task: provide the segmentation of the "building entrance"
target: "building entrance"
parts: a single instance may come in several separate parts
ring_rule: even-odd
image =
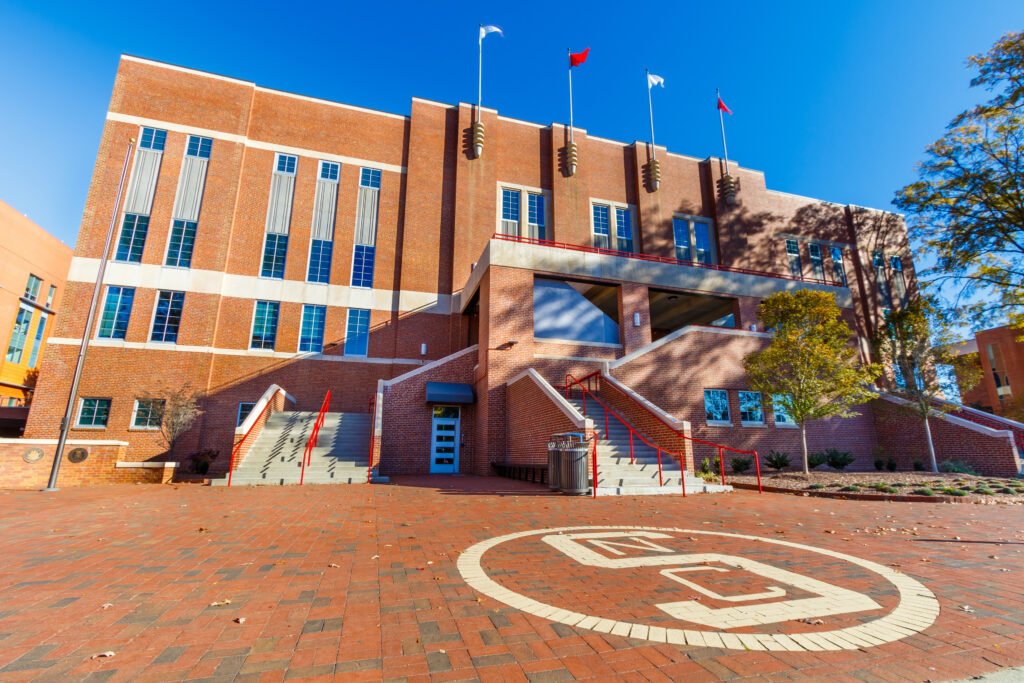
[[[456,406],[444,406],[436,405],[432,407],[433,414],[431,434],[431,450],[430,473],[457,473],[459,460],[460,408]]]

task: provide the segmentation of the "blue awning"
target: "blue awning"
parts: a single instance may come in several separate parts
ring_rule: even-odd
[[[468,384],[454,383],[426,382],[426,402],[431,403],[473,403],[475,399],[473,388]]]

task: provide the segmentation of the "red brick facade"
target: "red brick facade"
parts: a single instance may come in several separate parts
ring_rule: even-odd
[[[586,433],[586,426],[575,423],[539,385],[535,377],[526,375],[511,383],[507,388],[507,463],[547,465],[547,443],[552,435],[566,432]]]
[[[67,443],[58,481],[59,487],[68,487],[132,483],[167,483],[173,476],[175,463],[148,463],[144,466],[117,466],[117,462],[126,462],[128,443],[104,441],[96,442],[74,440]],[[2,439],[0,443],[0,489],[40,489],[48,485],[56,445],[56,441],[21,439]],[[77,462],[68,455],[82,448],[86,453],[86,458]]]

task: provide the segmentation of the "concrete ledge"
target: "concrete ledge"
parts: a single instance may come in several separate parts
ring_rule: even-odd
[[[66,445],[97,446],[129,446],[128,442],[113,440],[94,440],[70,439],[66,441]],[[58,445],[58,439],[35,439],[13,438],[0,438],[0,444],[48,445]]]
[[[256,403],[245,420],[240,426],[236,427],[235,434],[244,436],[253,426],[268,404],[278,392],[282,392],[287,400],[296,403],[295,398],[290,395],[277,384],[272,384],[264,393]]]
[[[179,467],[180,463],[166,461],[162,462],[154,461],[132,462],[118,461],[115,464],[115,468],[175,468]]]
[[[607,381],[620,391],[624,393],[652,413],[652,414],[665,422],[671,427],[679,431],[684,432],[690,428],[690,423],[675,416],[668,413],[613,377],[603,370],[601,376],[604,381]]]

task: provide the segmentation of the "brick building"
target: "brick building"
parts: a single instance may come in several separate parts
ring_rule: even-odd
[[[129,461],[176,459],[204,447],[221,451],[213,471],[227,470],[232,442],[272,424],[278,411],[312,419],[330,389],[329,413],[371,413],[374,463],[382,474],[434,471],[491,474],[495,463],[538,461],[550,431],[598,427],[602,416],[585,414],[564,398],[567,374],[604,385],[600,395],[648,439],[690,464],[715,449],[685,444],[682,434],[740,449],[799,451],[797,431],[769,398],[747,391],[741,358],[768,343],[756,316],[756,304],[770,293],[808,286],[835,294],[866,358],[880,316],[915,287],[903,219],[890,213],[771,191],[762,172],[733,166],[723,188],[723,161],[690,157],[659,148],[654,168],[647,143],[604,140],[577,127],[570,151],[567,127],[516,120],[482,109],[483,150],[474,150],[474,107],[413,98],[405,116],[266,89],[249,82],[126,56],[120,62],[68,284],[72,306],[47,351],[27,435],[46,439],[56,434],[110,215],[117,211],[119,227],[106,276],[101,311],[83,377],[72,438],[126,441]],[[149,420],[152,397],[185,384],[202,392],[204,414],[170,457]],[[873,409],[866,407],[858,418],[813,425],[811,448],[834,446],[854,451],[864,465],[878,441]],[[128,139],[138,139],[122,206],[113,206]]]
[[[977,332],[972,338],[956,346],[957,355],[966,356],[981,369],[981,380],[962,396],[963,403],[988,412],[1021,418],[1021,398],[1024,394],[1024,342],[1019,341],[1022,331],[1003,326]]]

